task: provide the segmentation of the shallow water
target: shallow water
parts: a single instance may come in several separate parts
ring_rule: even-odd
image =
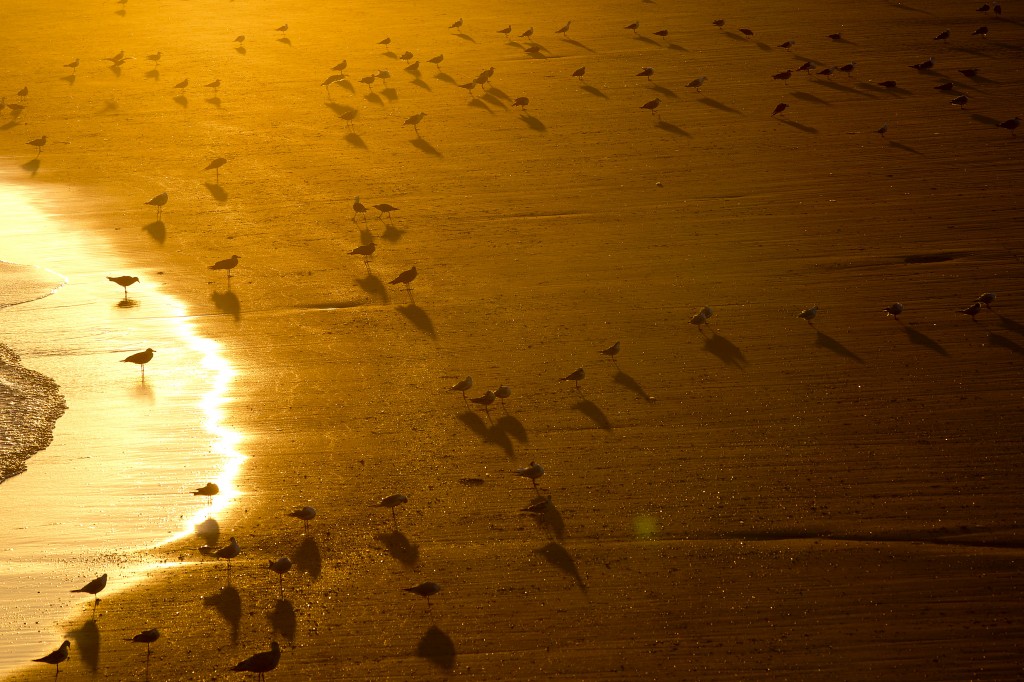
[[[0,274],[4,342],[13,350],[0,349],[0,396],[17,409],[0,410],[12,423],[4,438],[18,434],[44,448],[28,459],[24,472],[0,484],[0,581],[6,587],[0,597],[0,673],[14,669],[68,634],[60,626],[92,600],[69,591],[106,572],[110,577],[104,597],[141,579],[154,565],[144,549],[192,532],[194,525],[221,510],[235,495],[231,482],[241,460],[236,448],[239,436],[223,424],[222,406],[234,373],[214,342],[196,335],[183,304],[162,292],[157,273],[131,271],[141,279],[128,296],[105,276],[129,273],[121,261],[87,224],[54,215],[75,210],[39,191],[0,185],[0,259],[33,267],[10,267]],[[189,492],[209,481],[217,481],[223,492],[211,510]],[[143,377],[138,366],[120,360],[149,346],[158,351]],[[66,401],[67,410],[56,422],[50,447],[44,447],[54,420]],[[13,472],[16,462],[4,465]]]

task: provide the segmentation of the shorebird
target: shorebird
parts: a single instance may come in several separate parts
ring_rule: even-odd
[[[842,34],[843,33],[837,32],[836,33],[832,33],[827,35],[828,38],[836,42],[838,42],[842,40],[843,39]]]
[[[77,70],[77,68],[80,64],[80,58],[76,58],[71,62],[63,66],[71,69],[72,67],[73,73]]]
[[[461,28],[463,25],[463,20],[464,19],[460,18],[454,22],[449,26],[449,30],[454,28],[461,32]]]
[[[802,65],[795,70],[798,72],[806,72],[809,74],[814,67],[814,63],[810,61],[806,61]]]
[[[852,72],[856,66],[856,61],[845,64],[837,69],[842,72],[847,74],[848,76],[852,78]]]
[[[544,475],[544,471],[543,467],[532,460],[528,467],[515,470],[514,474],[518,476],[527,478],[531,480],[535,489],[537,486],[537,479]]]
[[[928,59],[916,64],[910,65],[910,68],[920,71],[925,71],[929,70],[933,68],[935,64],[934,57],[929,57]]]
[[[430,597],[440,592],[441,588],[437,583],[431,582],[424,582],[411,588],[403,588],[403,590],[423,597],[425,598],[429,609],[431,605],[430,602]]]
[[[898,316],[903,312],[904,307],[902,303],[897,302],[883,309],[883,311],[887,313],[887,317],[892,316],[898,320]]]
[[[401,273],[395,278],[388,283],[392,285],[399,284],[405,284],[408,290],[410,287],[411,282],[417,277],[418,273],[416,267],[414,266],[411,268]]]
[[[795,45],[795,41],[791,40],[787,40],[777,46],[780,48],[789,50],[789,49]]]
[[[700,329],[701,325],[707,324],[707,318],[702,310],[690,317],[689,323],[696,326]]]
[[[996,2],[993,6],[993,13],[997,15],[1001,15],[1002,13],[1002,8],[1000,4]]]
[[[275,29],[275,31],[280,32],[283,34],[287,32],[289,28],[289,26],[287,23]]]
[[[237,43],[240,45],[245,41],[246,37],[245,35],[239,35],[232,41]]]
[[[207,171],[212,169],[216,171],[216,177],[215,182],[219,184],[219,168],[223,166],[227,163],[226,159],[222,157],[218,157],[210,162],[203,170]]]
[[[473,90],[477,84],[475,81],[470,81],[470,82],[463,84],[457,86],[468,91],[471,96],[473,96]]]
[[[443,53],[438,55],[427,60],[427,62],[435,65],[439,71],[440,67],[440,63],[445,59]]]
[[[786,70],[772,75],[772,79],[779,80],[785,82],[789,80],[793,73],[791,69]]]
[[[966,69],[960,69],[957,71],[967,78],[974,79],[978,74],[981,69],[975,68],[968,68]]]
[[[715,19],[717,20],[713,20],[712,25],[713,25],[721,29],[724,27],[725,23],[726,23],[724,19]]]
[[[485,411],[489,414],[489,407],[496,399],[496,395],[492,390],[487,390],[483,395],[477,398],[472,398],[468,400],[475,404],[481,405],[485,407]]]
[[[364,263],[368,263],[369,257],[376,251],[376,244],[372,242],[370,243],[361,245],[350,251],[347,255],[361,255],[364,259]]]
[[[268,569],[278,574],[279,576],[279,587],[283,592],[283,576],[292,568],[292,561],[287,557],[282,557],[276,560],[268,560]]]
[[[237,267],[240,256],[234,255],[229,258],[218,261],[214,265],[209,266],[208,270],[226,270],[228,279],[232,278],[231,271],[233,268]]]
[[[404,121],[403,126],[408,125],[413,126],[415,132],[419,136],[418,129],[418,124],[422,121],[426,114],[422,112],[411,116]]]
[[[664,38],[668,36],[669,32],[667,29],[663,29],[655,32],[652,34],[663,38]]]
[[[361,203],[360,199],[357,195],[353,204],[353,209],[354,213],[353,220],[356,220],[359,214],[364,214],[364,223],[366,220],[365,214],[367,211],[366,207]]]
[[[230,561],[240,554],[240,547],[235,538],[231,536],[229,544],[212,552],[219,559],[226,559],[228,563],[228,569],[231,566]]]
[[[1007,120],[997,124],[997,126],[1011,131],[1011,133],[1015,136],[1016,129],[1020,126],[1021,122],[1021,117],[1016,117]]]
[[[511,106],[514,107],[518,106],[525,111],[530,101],[528,97],[517,97],[513,102]]]
[[[661,103],[660,98],[656,98],[644,104],[639,108],[649,110],[654,115],[656,110]]]
[[[964,109],[968,101],[968,95],[960,95],[949,101],[950,105],[960,106],[961,109]]]
[[[517,36],[520,38],[524,38],[531,39],[534,33],[534,28],[530,27],[525,31]]]
[[[152,348],[148,348],[144,351],[133,354],[122,360],[121,362],[128,362],[136,364],[140,366],[143,380],[145,375],[145,364],[151,361],[155,352]]]
[[[378,42],[377,44],[385,47],[386,48],[390,45],[391,41],[390,37],[385,37],[385,38]]]
[[[108,577],[106,573],[92,580],[82,587],[82,588],[71,590],[72,593],[85,593],[95,596],[95,604],[97,604],[101,601],[96,595],[106,587]]]
[[[586,65],[575,70],[572,74],[572,76],[578,78],[582,82],[584,76],[586,72]]]
[[[112,63],[123,62],[125,58],[125,53],[123,49],[118,53],[110,57],[105,58],[101,58],[101,61],[109,61]]]
[[[345,80],[345,76],[338,74],[332,74],[325,79],[320,85],[328,89],[331,84]]]
[[[771,115],[773,117],[785,111],[789,106],[787,103],[783,102],[777,105],[774,109]]]
[[[220,490],[218,484],[211,482],[209,482],[191,493],[195,496],[202,496],[207,498],[207,504],[211,506],[213,496],[219,494]]]
[[[393,494],[384,498],[379,502],[371,506],[382,508],[387,508],[391,510],[393,516],[393,520],[397,525],[397,519],[395,509],[399,506],[408,502],[408,498],[403,494]]]
[[[880,86],[888,89],[897,88],[897,82],[893,80],[885,80],[887,81],[882,81],[877,84]]]
[[[554,34],[559,34],[566,35],[569,31],[572,21],[570,20],[562,27],[556,30]]]
[[[826,69],[819,70],[816,75],[823,75],[827,77],[828,78],[830,78],[834,71],[833,68],[824,68]]]
[[[815,305],[810,308],[802,310],[797,317],[806,320],[809,324],[813,324],[811,321],[816,315],[819,309],[817,305]]]
[[[404,51],[398,58],[403,61],[404,61],[408,64],[414,55],[411,51]]]
[[[159,631],[154,628],[139,633],[130,638],[125,638],[125,641],[128,641],[136,643],[147,643],[147,658],[151,653],[151,644],[159,639],[160,635]]]
[[[259,674],[257,679],[261,681],[265,679],[265,673],[274,670],[278,665],[280,660],[281,652],[280,646],[276,641],[272,641],[270,651],[259,652],[235,665],[231,670],[237,672],[253,672]]]
[[[951,91],[955,87],[953,82],[949,81],[933,87],[933,89],[944,91]]]
[[[510,387],[506,385],[500,385],[494,394],[501,402],[503,410],[505,409],[504,400],[512,396],[512,392]]]
[[[218,90],[221,85],[221,81],[222,80],[218,79],[205,85],[204,87],[212,88],[216,97],[216,95]]]
[[[984,293],[974,301],[978,303],[984,304],[987,309],[991,309],[991,304],[997,299],[996,294],[992,293]]]
[[[501,29],[496,32],[505,36],[506,40],[510,40],[510,35],[512,31],[511,25],[509,25],[505,28]]]
[[[689,82],[685,87],[690,88],[694,88],[697,93],[701,93],[701,88],[708,78],[704,75]]]
[[[59,648],[39,659],[33,659],[33,662],[40,662],[57,665],[56,666],[57,675],[59,676],[59,664],[67,660],[71,643],[66,639]]]
[[[127,287],[131,286],[131,285],[140,281],[138,277],[132,276],[123,276],[113,277],[107,276],[108,280],[117,284],[124,288],[125,299],[127,299]]]
[[[33,146],[37,148],[37,157],[40,155],[42,148],[46,145],[47,141],[47,136],[43,135],[42,137],[32,140],[26,143],[28,145]]]
[[[639,27],[640,23],[639,21],[635,21],[623,28],[626,30],[630,30],[634,32],[635,35]]]
[[[524,53],[532,55],[539,55],[544,49],[542,45],[536,44],[532,44],[524,49]]]
[[[521,512],[537,514],[543,514],[548,510],[551,505],[551,497],[550,495],[542,500],[519,510]]]
[[[989,3],[988,5],[987,3],[982,5],[975,10],[977,12],[987,12],[991,9]]]
[[[416,61],[411,63],[406,66],[403,70],[413,74],[418,74],[420,67],[420,61]]]
[[[310,506],[304,506],[295,509],[286,515],[290,517],[302,520],[304,525],[304,529],[308,530],[310,521],[316,516],[316,509]]]
[[[965,309],[959,310],[960,314],[970,315],[975,322],[976,320],[975,316],[981,311],[981,303],[976,301],[972,305]]]
[[[650,81],[654,71],[653,67],[643,67],[641,71],[634,76],[639,77],[646,77]]]
[[[616,341],[615,343],[608,347],[599,351],[602,354],[615,360],[621,349],[621,341]]]
[[[335,65],[331,70],[337,71],[342,74],[347,67],[347,60],[343,60],[343,61]]]
[[[372,206],[380,212],[378,219],[383,219],[383,215],[387,215],[388,219],[391,219],[391,211],[399,210],[398,208],[386,203],[377,204]]]
[[[979,35],[983,37],[983,38],[987,37],[989,30],[987,26],[981,26],[974,31],[971,35],[974,36]]]
[[[585,371],[582,367],[577,369],[568,375],[559,379],[559,381],[575,381],[575,387],[579,390],[579,381],[585,378]]]
[[[751,29],[747,28],[740,28],[739,31],[744,35],[748,37],[753,37],[754,33]]]
[[[473,380],[471,376],[467,376],[466,378],[461,381],[457,382],[455,385],[451,386],[449,390],[453,391],[457,391],[461,392],[465,400],[467,399],[465,393],[468,390],[473,387]]]
[[[172,87],[175,89],[177,89],[180,91],[179,96],[183,95],[189,84],[189,79],[187,78]]]
[[[483,90],[485,85],[493,74],[494,70],[492,66],[490,69],[484,71],[474,79],[474,82],[480,85]]]
[[[147,55],[145,60],[154,62],[154,66],[158,66],[160,61],[162,57],[162,51],[156,52],[158,53]]]
[[[948,30],[944,30],[934,37],[933,40],[938,41],[943,41],[948,40],[951,34],[950,30],[946,29]]]
[[[876,130],[879,135],[884,138],[888,131],[889,125],[886,121],[880,128]]]

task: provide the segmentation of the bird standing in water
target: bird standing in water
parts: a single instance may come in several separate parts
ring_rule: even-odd
[[[145,377],[145,365],[152,360],[155,351],[151,348],[148,348],[144,351],[133,354],[122,360],[121,362],[128,362],[140,365],[143,381]]]
[[[132,276],[123,276],[113,277],[107,276],[108,280],[117,284],[124,288],[124,294],[126,301],[128,297],[127,288],[131,285],[140,281],[138,277]]]

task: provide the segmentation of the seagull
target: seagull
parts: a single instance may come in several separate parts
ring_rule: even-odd
[[[240,256],[234,255],[229,258],[218,261],[214,265],[209,266],[208,270],[226,270],[228,278],[231,279],[231,270],[236,267],[237,267]]]
[[[503,401],[508,398],[512,395],[511,388],[506,385],[502,385],[493,393],[497,398],[501,400],[503,410],[505,406]]]
[[[689,323],[696,326],[700,329],[701,325],[707,324],[707,318],[702,310],[694,315],[690,318]]]
[[[148,55],[146,56],[146,60],[154,62],[154,66],[158,65],[162,57],[162,51],[158,51],[157,53]]]
[[[391,41],[390,37],[387,37],[377,43],[379,45],[385,46],[385,47],[389,46],[392,41]]]
[[[360,197],[356,196],[353,206],[354,213],[353,220],[356,220],[359,214],[364,214],[364,223],[366,220],[365,214],[367,211],[366,207],[360,202]]]
[[[122,50],[112,57],[102,58],[101,61],[109,61],[113,63],[124,62],[125,54],[124,50]]]
[[[650,81],[654,71],[653,67],[645,67],[638,73],[634,75],[637,77],[646,77]]]
[[[740,28],[739,31],[743,34],[749,37],[753,37],[754,33],[751,29],[747,28]]]
[[[615,343],[608,347],[599,351],[602,354],[613,359],[613,361],[620,352],[621,348],[621,341],[616,341]]]
[[[981,302],[976,301],[969,307],[958,311],[962,314],[969,315],[973,318],[971,319],[976,321],[975,317],[981,310]]]
[[[381,508],[387,508],[392,511],[393,519],[397,525],[397,519],[395,513],[395,509],[399,506],[408,502],[408,498],[403,494],[393,494],[384,498],[373,506]]]
[[[71,590],[72,593],[87,593],[94,596],[94,597],[106,587],[108,577],[106,573],[92,580],[81,588],[77,589]],[[98,604],[100,600],[97,596],[94,603]]]
[[[367,244],[361,245],[350,251],[347,255],[360,255],[364,257],[364,263],[367,263],[369,258],[376,250],[376,244],[372,242]]]
[[[412,125],[418,136],[418,130],[417,126],[422,121],[426,114],[422,112],[406,119],[403,125]]]
[[[316,515],[316,509],[310,506],[303,506],[288,513],[287,516],[299,519],[303,521],[305,529],[308,531],[309,523]]]
[[[779,45],[778,47],[784,49],[789,49],[793,46],[795,45],[795,41],[791,40],[787,40]]]
[[[984,293],[974,301],[978,303],[984,304],[987,309],[991,309],[991,305],[996,299],[996,294],[992,293]]]
[[[938,41],[944,41],[949,38],[951,34],[950,30],[946,29],[948,30],[944,30],[933,38],[933,40]]]
[[[218,79],[205,85],[204,87],[212,88],[215,95],[221,85],[221,81],[222,80]]]
[[[510,40],[510,35],[512,30],[511,25],[508,25],[506,28],[498,30],[497,32],[504,35],[508,41],[509,38]]]
[[[289,27],[287,23],[275,29],[275,31],[281,32],[282,34],[288,31]]]
[[[488,389],[481,397],[468,399],[470,402],[481,405],[485,407],[485,411],[489,414],[489,406],[495,401],[496,397],[495,393]]]
[[[528,97],[517,97],[513,102],[511,106],[514,107],[519,106],[524,112],[530,101]]]
[[[559,381],[570,381],[570,380],[575,382],[575,387],[579,390],[579,383],[585,376],[585,371],[582,367],[577,369],[568,375],[559,379]]]
[[[1011,131],[1015,137],[1015,131],[1020,125],[1021,121],[1021,117],[1015,117],[997,124],[997,126]]]
[[[961,69],[957,71],[967,78],[973,79],[979,74],[980,69],[976,68],[970,68],[966,69]]]
[[[546,512],[551,505],[551,496],[549,495],[544,499],[518,511],[523,512],[537,514],[542,514]]]
[[[68,658],[71,641],[65,640],[59,648],[39,659],[33,659],[34,662],[41,662],[56,665],[57,675],[59,675],[59,664]]]
[[[413,62],[405,67],[404,66],[404,70],[410,73],[417,74],[419,73],[420,61],[416,60],[418,61]]]
[[[635,35],[639,27],[640,23],[639,21],[635,21],[623,28],[626,30],[630,30],[634,32]]]
[[[148,348],[144,351],[133,354],[122,360],[121,362],[130,362],[140,366],[143,380],[144,380],[144,368],[147,363],[151,361],[155,352],[152,348]]]
[[[463,20],[464,19],[460,18],[454,22],[449,26],[449,30],[454,28],[461,32],[461,28],[463,25]]]
[[[987,35],[989,30],[987,26],[981,26],[974,31],[971,35],[981,35],[984,39]]]
[[[282,557],[276,560],[268,560],[268,569],[273,571],[279,575],[279,587],[283,590],[283,575],[291,569],[292,563],[288,557]]]
[[[928,58],[928,59],[920,63],[911,65],[910,68],[920,71],[925,71],[929,70],[933,68],[935,64],[933,56]]]
[[[212,504],[212,497],[219,494],[220,490],[218,484],[211,482],[209,482],[191,493],[195,496],[203,496],[207,498],[208,504]]]
[[[418,273],[416,267],[414,266],[410,269],[402,272],[394,279],[388,283],[392,285],[399,284],[405,284],[409,288],[410,283],[417,277]]]
[[[424,582],[411,588],[403,588],[403,590],[423,597],[427,599],[428,610],[430,607],[430,597],[440,592],[441,588],[437,583],[431,582]]]
[[[210,162],[203,170],[207,171],[212,169],[216,171],[216,177],[215,182],[219,183],[219,168],[223,166],[227,163],[226,159],[222,157],[218,157]]]
[[[787,103],[783,102],[777,105],[773,111],[771,115],[773,117],[785,111],[789,106]]]
[[[669,32],[667,29],[663,29],[655,32],[652,34],[663,38],[668,36]]]
[[[706,319],[710,319],[713,315],[713,309],[709,306],[704,306],[700,312]]]
[[[473,381],[471,376],[467,376],[466,378],[461,381],[457,382],[455,385],[451,386],[449,390],[454,391],[460,391],[463,395],[464,399],[466,399],[465,392],[470,389],[473,385]]]
[[[235,665],[231,670],[238,672],[253,672],[258,674],[258,680],[264,680],[265,673],[274,670],[278,665],[280,660],[281,652],[280,645],[275,641],[271,641],[271,651],[259,652]]]
[[[842,40],[842,33],[838,32],[830,34],[826,36],[832,40],[837,42]]]
[[[390,220],[391,218],[391,212],[395,210],[399,210],[398,208],[386,203],[377,204],[372,206],[381,212],[380,214],[377,219],[381,219],[386,214]]]
[[[987,12],[990,10],[990,6],[987,3],[982,5],[974,11],[978,12]]]
[[[235,538],[231,536],[229,544],[216,550],[214,554],[218,559],[222,558],[227,560],[229,569],[230,569],[230,560],[236,557],[240,554],[240,548]]]
[[[717,20],[713,20],[712,25],[713,25],[721,29],[723,28],[725,24],[725,20],[723,19],[715,19]]]
[[[803,63],[803,64],[795,70],[798,72],[806,72],[810,73],[814,66],[814,62],[808,61]]]
[[[892,316],[897,319],[899,315],[903,312],[904,307],[902,303],[897,302],[883,309],[883,311],[887,313],[887,317]]]
[[[933,89],[944,91],[951,91],[954,87],[954,83],[950,81],[941,84],[933,87]]]
[[[347,67],[347,60],[344,60],[333,67],[332,68],[333,71],[337,71],[342,74]]]
[[[882,81],[877,84],[882,87],[891,89],[897,87],[897,82],[893,80],[885,80],[887,81]]]
[[[64,67],[71,68],[73,69],[73,72],[77,70],[77,68],[80,64],[80,60],[81,59],[77,58],[76,59],[69,63],[64,65]]]
[[[967,95],[961,95],[949,101],[951,105],[959,105],[961,109],[964,109],[968,101]]]
[[[174,88],[180,90],[183,96],[185,90],[189,84],[189,79],[185,79],[174,86]]]
[[[787,81],[791,78],[792,74],[791,68],[786,70],[772,75],[772,78],[776,80]]]
[[[404,51],[399,57],[399,59],[408,63],[413,58],[414,54],[409,51]]]
[[[146,205],[151,205],[157,207],[157,216],[159,217],[162,213],[163,207],[168,203],[168,196],[167,192],[164,192],[143,203]]]
[[[856,66],[856,62],[854,61],[840,67],[838,67],[838,70],[848,74],[848,76],[852,77],[852,72]]]
[[[815,305],[810,308],[802,310],[798,315],[799,318],[806,320],[809,324],[813,324],[811,321],[816,315],[819,309],[817,305]]]
[[[652,112],[652,116],[655,112],[655,109],[657,109],[661,102],[660,98],[656,98],[644,104],[639,108],[648,110]]]
[[[37,139],[32,140],[26,143],[37,148],[37,158],[41,152],[42,148],[46,145],[48,136],[44,135]]]
[[[525,31],[518,36],[518,37],[523,38],[528,38],[526,39],[532,38],[532,36],[534,32],[534,29],[535,28],[531,27]]]
[[[584,66],[575,70],[572,74],[572,76],[577,78],[581,81],[583,81],[584,74],[586,73],[586,67]]]
[[[138,277],[130,276],[123,276],[113,277],[107,276],[108,280],[117,284],[124,288],[125,298],[127,301],[127,288],[133,284],[140,281]]]
[[[702,76],[689,82],[685,87],[694,88],[697,93],[702,92],[700,90],[707,78],[706,76]]]
[[[883,139],[888,131],[889,126],[888,122],[886,122],[876,131]]]
[[[444,58],[444,54],[440,54],[436,56],[427,60],[427,62],[436,65],[439,71],[440,65]]]
[[[125,641],[128,641],[138,643],[147,643],[147,658],[151,653],[150,645],[159,639],[160,635],[159,631],[154,628],[139,633],[130,638],[125,638]]]
[[[472,92],[475,87],[478,84],[474,81],[470,81],[470,82],[463,84],[457,86],[468,91],[472,97]]]
[[[833,68],[826,68],[817,72],[817,75],[823,75],[829,78],[830,78],[833,73]]]
[[[560,34],[567,35],[570,28],[571,23],[571,19],[562,27],[556,30],[554,34]]]
[[[232,41],[240,44],[244,42],[246,38],[245,35],[239,35]]]
[[[535,462],[531,461],[529,466],[527,467],[515,470],[513,474],[523,477],[531,479],[535,488],[537,487],[537,479],[544,475],[544,468]]]

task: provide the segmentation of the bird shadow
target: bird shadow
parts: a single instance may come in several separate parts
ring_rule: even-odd
[[[988,125],[996,126],[1001,122],[989,117],[975,113],[970,114],[971,119],[977,122]]]
[[[678,98],[678,95],[673,91],[663,86],[656,84],[650,86],[651,90],[667,97],[674,98]]]
[[[579,88],[583,91],[593,95],[604,99],[608,99],[607,95],[596,87],[589,85],[583,85]]]
[[[688,52],[689,50],[682,46],[671,42],[666,45],[666,48],[670,50],[677,51]]]
[[[210,296],[216,308],[222,312],[230,315],[234,318],[236,322],[240,320],[241,312],[240,300],[233,291],[229,290],[223,293],[214,291]]]
[[[878,99],[878,96],[870,92],[841,84],[830,79],[820,80],[811,81],[820,86],[848,93],[859,94],[866,97],[874,99]]]
[[[377,93],[371,92],[364,96],[364,99],[374,104],[383,105],[383,101]]]
[[[498,418],[495,424],[495,428],[499,429],[521,443],[528,443],[528,435],[525,427],[520,420],[513,416],[507,414]]]
[[[799,91],[793,91],[789,93],[793,98],[822,105],[832,106],[832,103],[818,97],[810,93]]]
[[[547,129],[543,122],[531,115],[523,113],[519,118],[531,129],[538,132],[546,132]]]
[[[416,656],[427,660],[434,665],[446,671],[451,672],[455,669],[456,651],[454,643],[450,637],[435,625],[430,627],[426,633],[419,641],[416,648]]]
[[[743,370],[749,364],[741,350],[725,337],[715,332],[713,332],[711,337],[706,340],[703,349],[717,357],[725,363]]]
[[[298,570],[309,575],[314,581],[320,578],[322,571],[322,558],[319,546],[315,538],[307,535],[303,539],[293,554],[294,563]]]
[[[386,225],[385,229],[381,234],[382,240],[394,243],[400,240],[407,230],[398,229],[392,222]]]
[[[816,336],[815,345],[826,349],[838,355],[851,359],[860,364],[866,364],[863,359],[840,342],[820,331],[816,330]]]
[[[441,158],[442,154],[428,142],[420,137],[410,140],[410,143],[419,150],[429,155]]]
[[[411,82],[412,84],[417,86],[428,91],[428,92],[432,92],[432,90],[429,85],[429,84],[424,81],[418,76],[413,80]]]
[[[230,626],[232,644],[238,644],[239,631],[242,609],[240,595],[236,588],[229,584],[220,589],[217,594],[202,597],[204,606],[215,608],[219,614]]]
[[[382,543],[390,555],[401,563],[406,566],[415,566],[419,559],[419,549],[417,545],[413,545],[407,537],[400,530],[396,530],[389,533],[381,533],[374,536],[376,540]]]
[[[143,74],[145,78],[154,80],[159,82],[160,77],[160,73],[158,69],[155,68],[148,71]]]
[[[576,40],[565,37],[563,37],[561,42],[564,42],[584,50],[588,52],[594,53],[594,50],[588,46]]]
[[[403,306],[399,305],[395,308],[418,329],[433,339],[437,338],[436,330],[428,314],[421,308],[414,303]]]
[[[451,76],[443,71],[439,71],[432,76],[438,80],[451,84],[455,84],[455,79]]]
[[[141,304],[135,299],[124,298],[116,303],[115,307],[123,309],[128,309],[137,307]]]
[[[277,600],[273,609],[267,616],[274,633],[278,633],[290,642],[294,641],[297,628],[297,621],[295,609],[291,601],[282,598]]]
[[[101,640],[100,633],[96,620],[94,618],[87,621],[80,627],[68,633],[68,637],[73,640],[81,661],[88,669],[94,673],[98,670]]]
[[[944,347],[932,338],[908,325],[904,325],[903,329],[911,343],[925,347],[945,357],[949,357],[949,354]]]
[[[217,108],[220,108],[222,104],[222,100],[217,96],[213,96],[215,97],[207,98],[205,101],[209,104]]]
[[[469,100],[466,106],[482,109],[493,115],[494,113],[491,109],[483,100],[474,97]]]
[[[292,41],[287,36],[283,36],[283,37],[277,39],[277,42],[284,44],[290,47],[292,46]]]
[[[70,85],[68,86],[73,86],[77,80],[77,76],[73,74],[61,78]]]
[[[500,98],[490,92],[485,92],[480,98],[480,100],[507,111],[508,107],[502,102]]]
[[[587,588],[579,571],[574,559],[566,549],[560,544],[556,542],[552,542],[534,551],[541,556],[551,565],[573,578],[580,590],[586,593]]]
[[[355,280],[359,287],[368,294],[377,299],[383,304],[387,304],[391,301],[388,292],[382,281],[375,275],[371,273],[364,278]]]
[[[604,430],[611,431],[613,427],[605,414],[596,404],[591,401],[586,399],[582,399],[573,405],[572,409],[579,411],[594,422],[596,426]]]
[[[643,387],[631,376],[620,370],[614,375],[613,380],[618,384],[632,391],[648,402],[653,402],[656,400],[647,393]]]
[[[173,98],[173,101],[183,108],[187,108],[189,104],[189,100],[183,95],[178,95]]]
[[[194,526],[195,534],[206,542],[207,545],[212,546],[217,545],[220,534],[220,527],[218,522],[211,517]]]
[[[325,106],[332,110],[337,116],[343,116],[356,111],[353,107],[336,103],[332,101],[325,102]]]
[[[1003,328],[1018,334],[1024,335],[1024,326],[1012,319],[1004,316],[998,313],[995,313]]]
[[[157,220],[142,227],[142,230],[146,232],[153,239],[159,244],[163,244],[166,239],[166,224],[161,220]]]
[[[485,442],[494,444],[502,448],[510,459],[514,457],[514,446],[507,431],[499,424],[493,423],[489,425],[475,412],[468,410],[457,416],[462,423]],[[490,420],[489,412],[487,413]]]
[[[395,102],[398,98],[398,94],[396,88],[384,88],[379,92],[390,102]]]
[[[487,89],[487,94],[495,98],[501,99],[507,101],[512,101],[512,98],[510,97],[503,91],[492,84],[491,83]]]
[[[476,43],[475,39],[469,35],[464,33],[455,33],[454,36],[472,43]]]
[[[742,115],[742,112],[714,99],[707,97],[702,97],[697,100],[700,103],[713,108],[730,113],[738,114]]]
[[[244,46],[240,45],[235,48],[234,48],[237,53],[243,56],[247,55],[247,48]]]
[[[692,135],[686,131],[671,123],[659,119],[655,126],[657,128],[678,136],[692,138]]]
[[[35,158],[21,165],[21,168],[27,172],[33,177],[37,174],[42,162],[39,160],[41,159]]]
[[[754,41],[754,44],[761,50],[767,52],[771,52],[773,48],[769,45],[760,41]]]
[[[1005,348],[1019,355],[1024,355],[1024,347],[1007,337],[993,332],[989,332],[989,342],[994,346]]]
[[[18,125],[19,124],[18,117],[17,119],[18,114],[12,115],[12,119],[0,126],[0,130],[8,130]]]
[[[893,148],[899,149],[911,153],[918,155],[923,155],[921,152],[905,144],[890,140],[888,140],[888,145]]]
[[[546,534],[558,540],[563,540],[565,532],[565,525],[564,520],[560,512],[551,500],[547,497],[538,495],[531,501],[530,505],[546,502],[543,511],[537,514],[533,514],[536,525]]]
[[[349,144],[354,147],[361,149],[367,149],[367,146],[361,137],[356,132],[350,132],[344,136],[344,140]]]
[[[228,200],[228,196],[225,190],[220,185],[206,182],[204,184],[207,190],[210,194],[217,202],[222,203],[226,202]]]
[[[640,35],[635,35],[633,39],[647,44],[656,46],[660,46],[659,42],[653,39],[646,36]]]
[[[785,118],[777,117],[776,120],[781,123],[787,125],[803,132],[814,134],[819,133],[816,128],[803,124]]]

